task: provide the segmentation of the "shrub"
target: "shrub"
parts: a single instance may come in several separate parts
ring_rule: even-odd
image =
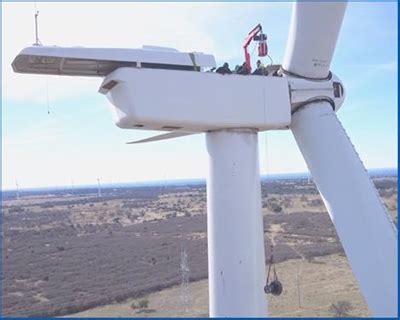
[[[138,215],[134,214],[135,215],[130,215],[129,220],[130,218],[131,222],[137,221],[136,220],[140,217]]]
[[[273,202],[272,204],[271,202],[271,209],[274,213],[278,213],[282,212],[282,207],[279,205]]]
[[[313,207],[322,206],[323,204],[322,200],[320,199],[314,199],[310,201],[309,205]]]
[[[113,219],[113,222],[119,224],[120,223],[120,219],[121,218],[117,217]]]
[[[54,206],[54,204],[50,203],[44,203],[39,206],[42,208],[53,208]]]
[[[144,309],[148,308],[149,303],[148,299],[143,299],[139,300],[136,304],[135,300],[133,303],[132,301],[131,308],[134,309]]]
[[[10,207],[8,211],[10,213],[21,213],[25,211],[25,208],[17,206],[15,207]]]
[[[143,309],[148,308],[149,301],[147,300],[149,299],[143,299],[139,301],[138,304],[139,308]]]
[[[127,299],[122,295],[117,295],[119,296],[116,296],[114,300],[116,301],[114,302],[121,303]]]
[[[337,304],[332,303],[329,309],[330,312],[334,314],[335,317],[348,317],[349,315],[349,310],[350,312],[353,308],[350,302],[346,301],[340,301],[336,303]]]

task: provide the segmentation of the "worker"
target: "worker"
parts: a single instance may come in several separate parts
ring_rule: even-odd
[[[263,65],[260,60],[257,60],[257,67],[253,73],[253,75],[265,75],[265,71],[266,71],[264,66]]]
[[[238,74],[246,75],[249,74],[246,64],[246,62],[244,62],[239,68],[237,71],[237,75]]]
[[[223,75],[226,74],[232,74],[232,72],[229,67],[229,65],[226,61],[223,65],[224,66],[219,67],[216,71],[216,73],[223,74]]]

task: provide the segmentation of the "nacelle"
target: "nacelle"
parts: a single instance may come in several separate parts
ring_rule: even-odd
[[[287,79],[282,77],[245,76],[232,74],[224,75],[208,72],[192,72],[172,70],[166,70],[131,68],[119,68],[108,75],[104,80],[99,91],[107,96],[111,103],[115,106],[116,113],[116,123],[119,127],[128,129],[137,128],[156,130],[178,130],[194,132],[202,132],[224,128],[255,128],[261,130],[277,129],[286,127],[290,124],[291,114],[291,107]]]
[[[202,132],[227,128],[253,128],[259,131],[288,128],[291,121],[291,114],[304,105],[313,101],[326,100],[337,110],[342,105],[345,95],[344,89],[339,79],[330,73],[330,78],[319,80],[302,79],[279,71],[281,66],[271,66],[267,68],[269,76],[241,75],[233,74],[223,75],[206,71],[215,67],[215,59],[212,55],[195,52],[180,52],[174,49],[150,46],[145,46],[140,49],[124,49],[90,48],[75,47],[70,48],[34,46],[23,49],[12,63],[14,71],[21,73],[105,77],[100,89],[101,93],[105,94],[114,106],[115,122],[120,128],[173,131],[178,130],[189,132]]]

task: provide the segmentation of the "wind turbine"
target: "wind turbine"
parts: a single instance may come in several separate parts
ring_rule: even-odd
[[[346,7],[346,2],[299,2],[294,4],[291,25],[284,60],[278,71],[268,76],[221,75],[204,71],[215,66],[214,56],[195,52],[185,53],[168,48],[146,46],[141,49],[100,49],[33,46],[25,49],[16,57],[12,65],[15,72],[26,73],[105,77],[99,91],[107,97],[115,108],[116,125],[122,128],[163,130],[169,133],[135,142],[148,142],[205,132],[209,163],[209,175],[207,181],[209,286],[210,316],[263,316],[267,314],[266,298],[263,290],[265,283],[265,263],[258,152],[258,132],[276,129],[291,129],[326,206],[367,303],[374,315],[382,317],[397,316],[397,231],[380,200],[379,196],[354,148],[335,114],[342,105],[345,95],[343,83],[329,70]]]
[[[98,187],[97,194],[98,198],[102,197],[101,196],[101,187],[100,178],[97,178]]]
[[[19,200],[20,198],[19,185],[17,181],[16,182],[16,199]]]
[[[74,181],[75,180],[71,179],[71,195],[75,194],[74,193]]]

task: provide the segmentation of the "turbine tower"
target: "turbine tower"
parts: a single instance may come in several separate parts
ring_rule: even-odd
[[[19,200],[20,198],[19,185],[17,181],[16,182],[16,199]]]
[[[97,194],[98,198],[102,197],[101,196],[101,187],[100,178],[97,178],[98,187]]]
[[[141,49],[112,49],[68,48],[37,46],[29,47],[21,51],[12,64],[14,71],[22,73],[105,77],[98,91],[106,96],[114,107],[117,126],[122,128],[169,131],[161,135],[134,142],[148,142],[205,132],[210,165],[207,183],[209,292],[211,317],[264,317],[267,313],[266,297],[264,292],[265,276],[264,232],[261,210],[261,198],[258,147],[258,132],[267,130],[291,129],[329,213],[366,301],[374,315],[382,317],[397,316],[397,231],[382,204],[375,188],[336,115],[344,100],[345,94],[343,83],[329,70],[346,7],[346,2],[299,2],[294,4],[287,46],[282,66],[267,76],[222,75],[205,71],[216,66],[212,55],[194,52],[186,53],[167,48],[145,46]]]

